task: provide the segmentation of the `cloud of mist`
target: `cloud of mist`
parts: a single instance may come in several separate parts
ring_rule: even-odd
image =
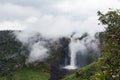
[[[38,61],[42,61],[47,58],[50,54],[48,54],[49,49],[48,48],[46,45],[47,45],[48,41],[45,37],[42,37],[40,33],[35,32],[31,32],[27,31],[29,32],[25,31],[14,31],[13,33],[16,37],[16,39],[23,43],[23,45],[27,46],[29,51],[30,51],[27,61],[27,63],[30,63]]]
[[[99,47],[100,45],[99,38],[99,34],[96,38],[94,33],[94,35],[92,35],[88,33],[86,33],[87,35],[80,39],[78,39],[84,35],[85,34],[79,35],[81,34],[76,34],[72,37],[73,39],[72,43],[73,41],[73,47],[72,45],[74,52],[78,53],[76,52],[79,52],[84,55],[89,54],[89,50],[91,50],[95,52],[95,53],[99,53],[100,51]]]
[[[28,58],[28,62],[33,62],[41,60],[39,61],[41,61],[48,57],[50,55],[46,53],[49,51],[47,50],[49,49],[45,48],[42,42],[38,42],[32,45],[31,46],[31,50],[30,54]]]

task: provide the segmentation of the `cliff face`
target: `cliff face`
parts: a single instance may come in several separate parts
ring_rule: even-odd
[[[51,75],[50,80],[59,80],[63,78],[68,72],[67,70],[63,69],[64,66],[68,64],[69,64],[69,57],[70,59],[69,54],[69,45],[68,47],[69,43],[69,38],[62,37],[64,38],[60,38],[57,42],[56,40],[56,44],[55,44],[51,53],[52,53],[53,57],[52,59],[54,60],[51,65],[50,72]]]

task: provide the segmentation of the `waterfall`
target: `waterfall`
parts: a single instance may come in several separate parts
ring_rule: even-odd
[[[99,47],[99,41],[96,37],[92,36],[89,36],[85,34],[84,34],[80,37],[76,37],[78,38],[71,36],[69,46],[69,53],[70,61],[69,59],[70,63],[63,68],[68,69],[76,69],[83,66],[87,64],[87,59],[88,61],[89,57],[93,59],[93,55],[94,57],[94,59],[98,57],[100,52],[99,49],[98,45]],[[79,60],[79,64],[78,62]]]
[[[64,68],[69,69],[77,69],[76,62],[76,54],[78,50],[77,47],[78,49],[78,42],[72,38],[71,39],[71,40],[69,44],[69,48],[70,56],[70,64],[64,67]]]

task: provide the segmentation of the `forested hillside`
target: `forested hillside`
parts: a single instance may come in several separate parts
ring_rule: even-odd
[[[28,54],[28,50],[23,46],[21,45],[23,44],[18,41],[15,41],[15,37],[13,36],[12,31],[1,31],[0,34],[0,75],[2,76],[6,76],[10,78],[12,74],[12,73],[15,69],[19,67],[19,68],[23,66],[24,66],[25,62],[24,64],[25,60],[25,56]]]
[[[29,51],[27,46],[23,46],[23,44],[17,40],[16,39],[14,35],[13,36],[13,31],[0,31],[0,80],[47,80],[49,79],[49,75],[45,64],[43,63],[42,62],[40,66],[39,67],[39,63],[37,67],[34,67],[34,64],[30,64],[28,65],[26,64],[26,60],[29,54]]]

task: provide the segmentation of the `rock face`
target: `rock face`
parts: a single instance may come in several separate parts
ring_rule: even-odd
[[[61,60],[60,61],[61,64],[60,65],[64,66],[68,64],[70,64],[70,60],[69,51],[69,40],[70,42],[69,38],[61,38],[60,40],[61,48],[61,52],[62,50],[61,54],[63,54],[63,56]]]
[[[55,65],[52,65],[51,68],[50,73],[51,75],[49,80],[60,80],[66,76],[64,75],[67,75],[76,71],[77,70],[68,70],[63,68],[59,66],[59,67]]]
[[[49,80],[59,80],[63,78],[67,73],[68,75],[68,71],[64,69],[60,68],[57,66],[52,65],[51,68],[50,72],[51,76]]]
[[[50,72],[51,76],[49,80],[58,80],[62,79],[65,75],[69,73],[68,70],[64,69],[63,67],[71,62],[70,61],[69,58],[70,60],[68,53],[69,55],[69,46],[68,48],[69,43],[69,39],[67,38],[61,38],[60,40],[59,38],[57,49],[56,54],[58,55],[59,53],[60,57],[59,55],[59,60],[53,61],[55,62],[51,64]],[[58,50],[60,52],[57,53]]]

